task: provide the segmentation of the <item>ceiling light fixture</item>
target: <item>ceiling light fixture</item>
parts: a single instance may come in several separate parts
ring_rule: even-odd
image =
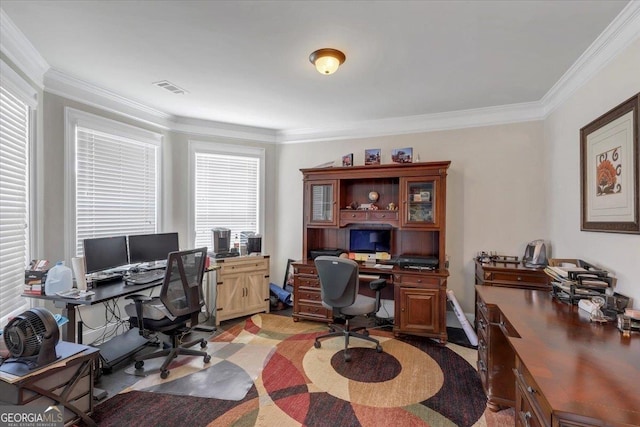
[[[317,71],[324,75],[328,75],[333,74],[346,59],[346,57],[344,53],[338,50],[329,48],[324,48],[314,51],[309,57],[310,62],[315,65]]]

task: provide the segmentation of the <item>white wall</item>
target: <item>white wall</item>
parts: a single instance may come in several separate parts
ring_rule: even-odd
[[[383,156],[382,163],[391,163],[390,154],[393,148],[413,147],[414,157],[419,155],[421,161],[451,160],[447,183],[447,231],[446,244],[450,262],[448,287],[454,291],[465,312],[472,313],[474,305],[474,270],[473,259],[478,251],[496,251],[501,254],[522,256],[527,242],[539,238],[549,239],[546,224],[546,172],[542,122],[529,122],[508,125],[365,139],[286,145],[279,147],[277,233],[279,237],[276,253],[278,259],[285,262],[277,273],[277,277],[283,276],[287,258],[301,259],[302,255],[302,198],[303,192],[301,168],[312,167],[328,161],[341,165],[341,155],[354,153],[354,164],[362,166],[365,148],[380,148]]]
[[[549,208],[547,220],[555,247],[554,256],[562,258],[579,258],[613,272],[618,279],[616,291],[634,298],[634,307],[640,307],[640,235],[623,234],[581,231],[580,202],[580,129],[598,117],[640,91],[640,39],[638,39],[558,108],[545,121],[545,140],[548,147],[549,179]]]

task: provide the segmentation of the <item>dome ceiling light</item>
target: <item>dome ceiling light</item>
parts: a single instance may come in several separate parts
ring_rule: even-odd
[[[338,50],[329,48],[324,48],[315,51],[309,56],[309,60],[316,67],[317,71],[324,75],[328,75],[333,74],[346,59],[346,57],[344,53]]]

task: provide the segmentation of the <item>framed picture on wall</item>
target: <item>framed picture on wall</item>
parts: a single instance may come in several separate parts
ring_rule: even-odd
[[[367,165],[379,165],[380,163],[381,158],[380,154],[381,150],[379,149],[368,149],[366,150],[365,151],[365,157],[364,164]]]
[[[639,211],[640,183],[639,167],[640,157],[638,142],[640,127],[638,116],[640,108],[640,93],[639,93],[580,129],[581,191],[581,231],[590,231],[640,234],[640,215]]]
[[[353,153],[349,153],[351,154],[345,155],[342,158],[342,166],[345,167],[353,166]]]

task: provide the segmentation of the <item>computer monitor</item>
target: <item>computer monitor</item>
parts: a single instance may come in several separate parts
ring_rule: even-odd
[[[370,253],[379,252],[389,252],[391,248],[391,232],[387,229],[350,229],[350,240],[349,251],[352,252]]]
[[[90,239],[84,239],[83,242],[86,273],[93,273],[110,269],[128,264],[127,240],[125,236],[117,236],[115,237],[96,238]]]
[[[178,232],[168,233],[133,235],[128,236],[129,250],[129,264],[138,263],[151,262],[161,260],[167,260],[168,254],[179,250]]]

